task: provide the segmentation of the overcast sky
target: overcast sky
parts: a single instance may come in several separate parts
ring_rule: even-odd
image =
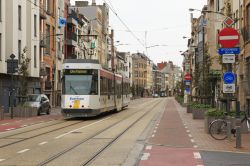
[[[201,9],[206,4],[207,0],[156,0],[152,1],[146,0],[96,0],[96,4],[103,4],[104,1],[110,5],[118,15],[134,33],[141,42],[145,44],[145,33],[147,30],[146,41],[148,47],[155,45],[168,45],[148,48],[148,57],[156,63],[164,61],[173,61],[175,65],[181,66],[183,58],[180,54],[180,51],[185,51],[187,48],[187,39],[183,39],[183,36],[190,37],[191,32],[190,15],[189,8]],[[127,32],[126,28],[110,9],[110,26],[115,30],[115,40],[120,42],[120,44],[127,44],[123,45],[117,46],[118,50],[134,53],[139,52],[145,52],[145,49],[131,33]],[[195,10],[194,17],[198,17],[201,13]],[[75,0],[71,0],[71,4],[74,5]]]

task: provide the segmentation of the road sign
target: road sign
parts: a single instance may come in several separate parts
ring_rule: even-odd
[[[232,28],[226,28],[222,29],[218,35],[218,40],[221,45],[225,48],[231,48],[238,44],[240,38],[239,34],[236,29]]]
[[[234,73],[230,72],[225,72],[223,75],[223,79],[225,84],[232,84],[234,82],[235,78],[235,77]]]
[[[222,57],[222,62],[225,63],[235,63],[235,55],[233,54],[223,54]]]
[[[236,47],[232,48],[220,48],[219,47],[218,52],[220,55],[227,54],[239,54],[240,52],[240,48],[239,47]]]
[[[186,88],[185,90],[185,94],[189,95],[190,93],[190,88]]]
[[[191,81],[189,80],[185,80],[185,84],[188,85],[192,84],[191,83]]]
[[[191,75],[189,74],[185,74],[184,79],[186,80],[190,80],[191,79]]]
[[[235,93],[235,84],[223,84],[223,93]]]
[[[16,59],[7,59],[7,72],[8,74],[15,73],[17,72],[18,64],[18,60]]]
[[[228,17],[223,21],[224,23],[227,27],[231,27],[234,23],[234,20],[232,18]]]

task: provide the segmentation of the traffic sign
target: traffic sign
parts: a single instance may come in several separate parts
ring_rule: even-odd
[[[228,17],[224,20],[224,24],[228,27],[230,27],[234,24],[234,20],[232,18]]]
[[[235,63],[235,55],[233,54],[223,54],[222,57],[222,62],[225,63]]]
[[[185,94],[189,95],[190,93],[190,88],[186,88],[185,90]]]
[[[236,47],[232,48],[220,48],[219,47],[218,52],[220,55],[227,54],[239,54],[240,52],[240,48],[239,47]]]
[[[223,75],[223,79],[225,84],[232,84],[234,82],[235,78],[235,77],[234,73],[230,72],[225,72]]]
[[[231,48],[238,44],[240,37],[240,36],[236,29],[232,28],[227,28],[229,27],[222,29],[218,35],[218,40],[221,45],[225,48]]]
[[[184,79],[186,80],[190,80],[191,79],[191,75],[189,74],[185,74]]]
[[[235,93],[235,84],[223,84],[223,93]]]
[[[188,85],[192,84],[191,83],[191,81],[189,80],[185,80],[185,84]]]

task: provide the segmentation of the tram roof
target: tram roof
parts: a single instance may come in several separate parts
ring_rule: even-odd
[[[63,62],[63,69],[100,69],[102,68],[98,60],[86,59],[65,59]]]

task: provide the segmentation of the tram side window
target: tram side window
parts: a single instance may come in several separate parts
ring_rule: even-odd
[[[91,90],[90,91],[90,95],[97,95],[98,93],[98,78],[95,74],[92,79]]]
[[[113,83],[111,79],[108,79],[108,95],[113,95],[113,86],[112,88],[113,84],[112,86]]]
[[[101,95],[107,95],[108,93],[108,82],[107,78],[103,77],[101,77],[100,82],[101,80],[100,86],[101,84],[101,90],[100,88],[101,92]]]

